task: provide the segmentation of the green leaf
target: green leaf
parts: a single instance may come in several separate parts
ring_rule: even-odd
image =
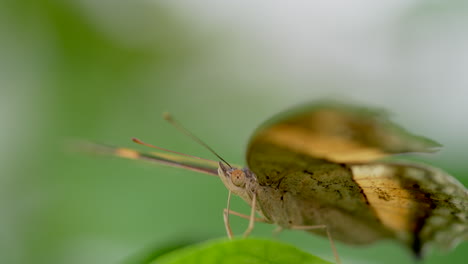
[[[174,251],[164,255],[149,263],[156,264],[188,264],[192,263],[217,264],[236,264],[240,263],[257,264],[277,264],[284,263],[307,264],[328,264],[330,263],[300,250],[292,246],[275,241],[271,241],[259,239],[250,239],[228,240],[223,239],[195,245],[187,247],[183,249]]]

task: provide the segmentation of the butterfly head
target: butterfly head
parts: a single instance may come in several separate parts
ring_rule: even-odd
[[[251,188],[254,182],[256,182],[255,178],[252,172],[246,168],[232,168],[228,166],[221,162],[219,162],[218,173],[219,176],[227,188],[235,194],[240,195],[238,196],[244,197]]]

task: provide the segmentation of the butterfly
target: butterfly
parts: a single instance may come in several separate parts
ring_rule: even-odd
[[[364,245],[383,240],[394,240],[413,252],[416,257],[422,257],[431,245],[447,249],[453,248],[460,242],[468,239],[468,190],[453,177],[438,168],[414,162],[397,160],[391,157],[399,154],[419,152],[433,152],[441,148],[439,144],[429,139],[412,134],[392,122],[385,111],[343,103],[322,101],[293,108],[269,119],[254,132],[248,144],[246,155],[247,167],[234,166],[228,163],[202,141],[189,132],[167,114],[167,120],[214,153],[221,161],[212,161],[173,151],[145,143],[137,139],[132,140],[137,143],[158,149],[158,152],[141,152],[130,149],[100,145],[87,145],[95,152],[110,154],[126,158],[144,160],[195,171],[219,177],[229,191],[227,207],[224,211],[224,220],[228,236],[233,236],[229,223],[229,215],[236,215],[249,220],[249,226],[244,234],[248,236],[257,221],[275,224],[281,229],[299,229],[329,238],[337,263],[341,263],[332,240],[354,245]],[[243,214],[230,210],[231,194],[239,196],[251,206],[250,214]]]

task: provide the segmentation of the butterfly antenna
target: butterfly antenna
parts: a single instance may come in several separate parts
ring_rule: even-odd
[[[179,152],[175,151],[174,151],[157,146],[147,143],[144,142],[139,139],[135,138],[132,138],[132,141],[135,143],[145,146],[153,148],[167,152],[172,153],[179,155],[188,157],[202,160],[212,162],[211,160],[195,156]]]
[[[231,168],[233,167],[217,153],[203,141],[188,130],[185,128],[170,115],[170,114],[166,112],[164,113],[163,114],[163,118],[175,127],[180,131],[198,143],[203,146],[223,162]]]

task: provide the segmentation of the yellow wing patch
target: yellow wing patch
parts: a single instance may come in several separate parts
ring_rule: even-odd
[[[258,129],[250,141],[249,148],[259,141],[267,141],[289,149],[293,152],[304,154],[316,158],[341,163],[352,163],[373,161],[393,154],[413,152],[433,152],[440,145],[429,139],[411,134],[390,121],[386,115],[380,112],[348,105],[334,104],[320,104],[310,109],[305,109],[300,112],[295,111],[289,115],[282,115],[271,119]]]
[[[418,208],[419,202],[412,199],[412,195],[409,190],[405,189],[399,179],[398,181],[396,168],[383,165],[357,165],[352,166],[353,178],[363,190],[369,203],[382,223],[393,230],[399,232],[412,232],[415,228],[415,223],[413,218],[414,210]]]
[[[284,124],[280,124],[263,131],[257,135],[258,137],[278,145],[299,153],[309,155],[313,157],[320,158],[339,163],[346,162],[363,162],[378,159],[384,157],[388,154],[376,148],[366,146],[350,140],[341,136],[319,133],[312,131],[308,131],[300,127]]]

